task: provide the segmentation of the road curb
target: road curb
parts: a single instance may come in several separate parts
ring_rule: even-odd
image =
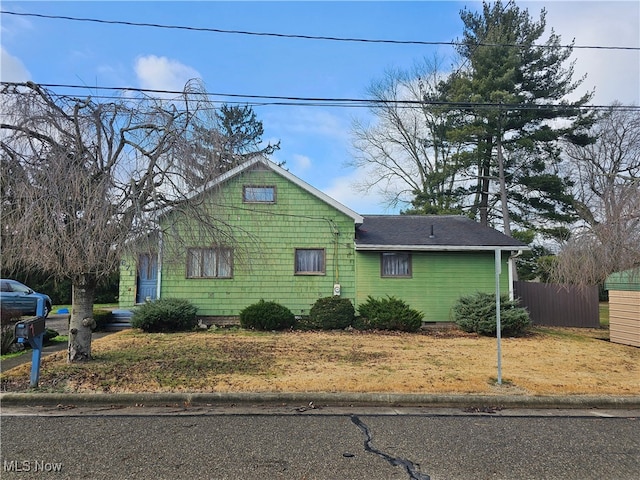
[[[125,393],[103,394],[65,394],[32,392],[24,393],[0,393],[0,404],[8,406],[34,406],[57,405],[92,406],[104,405],[135,406],[196,405],[262,405],[283,406],[288,404],[303,405],[313,404],[319,406],[422,407],[451,407],[480,408],[484,407],[569,409],[576,408],[640,409],[640,396],[598,396],[580,395],[570,396],[478,395],[400,394],[388,393],[273,393],[269,392],[257,393],[252,392],[224,393]]]

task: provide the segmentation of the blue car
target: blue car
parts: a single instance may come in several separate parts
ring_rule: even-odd
[[[44,316],[47,317],[52,308],[52,303],[51,299],[48,295],[36,292],[30,288],[17,281],[9,279],[0,279],[0,307],[2,311],[2,315],[36,315],[37,299],[41,297],[44,301]]]

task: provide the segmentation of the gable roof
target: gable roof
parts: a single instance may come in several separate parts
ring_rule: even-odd
[[[447,250],[451,251],[506,250],[529,250],[527,245],[492,228],[484,226],[464,216],[440,215],[366,215],[362,224],[356,229],[356,250],[439,251]]]
[[[244,163],[226,172],[212,181],[193,191],[188,197],[190,199],[208,191],[239,175],[252,169],[263,167],[270,170],[291,182],[354,220],[354,224],[358,225],[362,223],[363,217],[359,214],[294,175],[263,156],[256,156]]]

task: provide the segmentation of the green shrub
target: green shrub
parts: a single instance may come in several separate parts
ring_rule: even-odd
[[[336,296],[332,296],[318,299],[312,307],[309,313],[309,323],[313,328],[325,330],[342,329],[346,328],[353,323],[355,312],[353,305],[349,299]]]
[[[60,335],[58,331],[48,328],[46,328],[43,337],[43,341],[44,345],[49,343],[51,339],[58,337]]]
[[[247,307],[240,312],[240,323],[243,328],[266,331],[287,329],[293,327],[295,323],[295,316],[288,308],[272,301],[268,301],[260,300],[260,301]]]
[[[413,332],[419,330],[422,324],[423,313],[411,308],[403,301],[394,297],[389,296],[385,298],[378,299],[368,296],[366,302],[359,306],[358,310],[361,317],[357,324],[367,328],[383,330],[395,330]]]
[[[168,299],[160,299],[147,303],[136,308],[131,320],[131,324],[133,328],[139,328],[146,332],[164,332],[187,331],[193,329],[197,324],[197,308],[187,300],[179,299]]]
[[[96,323],[95,331],[103,331],[108,324],[112,322],[112,318],[113,316],[111,310],[105,310],[99,309],[93,311],[93,318]]]
[[[5,354],[10,353],[17,347],[14,347],[15,343],[15,324],[20,318],[20,314],[10,309],[8,309],[2,304],[0,307],[0,354],[4,355]]]
[[[10,325],[5,325],[0,328],[0,354],[4,355],[10,353],[22,350],[26,348],[30,348],[30,343],[26,341],[21,344],[16,343],[15,330],[15,324]],[[58,332],[52,329],[46,328],[43,337],[43,345],[48,345],[51,339],[59,336]]]
[[[496,335],[496,313],[495,294],[478,292],[472,295],[461,297],[452,309],[453,320],[465,332],[473,332],[483,335]],[[513,336],[523,334],[530,324],[530,318],[527,309],[518,306],[518,301],[510,301],[506,295],[502,295],[500,302],[501,334]]]
[[[13,346],[15,342],[15,336],[14,325],[7,324],[0,327],[0,354],[4,355],[12,352],[14,348]]]
[[[319,328],[310,321],[309,315],[302,315],[300,316],[296,316],[295,327],[296,330],[307,331],[317,330]]]

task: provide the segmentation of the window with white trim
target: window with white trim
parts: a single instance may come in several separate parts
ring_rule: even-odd
[[[233,274],[232,270],[233,254],[233,250],[229,248],[215,247],[211,248],[189,248],[187,251],[187,261],[186,274],[187,278],[232,278]]]
[[[325,249],[319,249],[299,248],[295,250],[295,275],[325,275]]]
[[[412,277],[412,267],[411,256],[409,253],[397,252],[383,252],[381,255],[381,277]]]

